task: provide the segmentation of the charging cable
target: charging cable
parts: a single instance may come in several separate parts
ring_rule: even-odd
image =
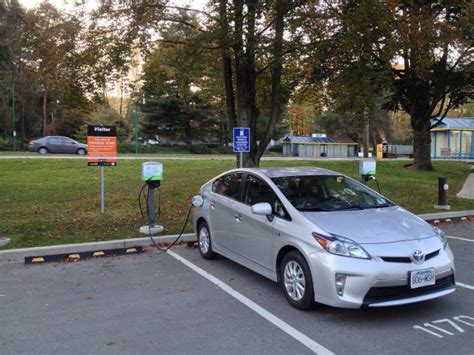
[[[369,180],[374,180],[376,182],[379,194],[381,194],[380,186],[379,185],[378,181],[375,176],[369,176]]]
[[[185,220],[179,234],[176,239],[165,248],[160,247],[155,241],[151,232],[151,228],[148,229],[149,236],[154,246],[161,251],[165,252],[174,246],[179,240],[181,238],[188,223],[193,206],[191,205],[188,210]],[[145,188],[148,186],[146,181],[140,190],[138,197],[138,203],[141,215],[143,220],[145,220],[145,217],[141,201],[142,195],[146,203],[148,200],[148,193],[150,192],[145,192]],[[158,186],[158,205],[154,215],[155,216],[152,222],[153,226],[159,218],[161,211],[161,191]],[[147,214],[149,217],[150,213],[147,206]]]

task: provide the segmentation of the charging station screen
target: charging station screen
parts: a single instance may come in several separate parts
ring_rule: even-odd
[[[117,146],[116,127],[114,126],[88,125],[88,134],[87,138],[88,150],[88,166],[116,166],[117,162]]]

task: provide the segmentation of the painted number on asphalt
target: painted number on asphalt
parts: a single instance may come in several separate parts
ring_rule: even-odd
[[[437,337],[442,339],[446,335],[452,336],[457,332],[462,333],[466,332],[460,325],[454,322],[455,321],[463,325],[466,325],[470,327],[474,327],[474,318],[469,316],[463,315],[453,317],[453,320],[449,319],[442,319],[433,321],[430,323],[424,323],[423,326],[417,325],[413,326],[414,329],[420,330]],[[443,325],[443,329],[440,325]]]

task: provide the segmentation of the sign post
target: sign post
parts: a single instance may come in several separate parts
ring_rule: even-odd
[[[88,125],[88,134],[87,138],[88,150],[88,166],[100,166],[100,204],[101,214],[103,214],[105,210],[104,201],[105,197],[104,178],[104,166],[116,166],[117,162],[117,149],[116,126]]]
[[[239,153],[239,167],[242,168],[243,166],[243,152],[250,152],[250,128],[246,127],[233,127],[233,151]]]

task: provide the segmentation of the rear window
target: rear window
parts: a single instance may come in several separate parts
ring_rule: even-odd
[[[243,173],[231,173],[217,179],[213,182],[212,191],[219,194],[238,200],[240,200],[240,186],[242,181]]]

